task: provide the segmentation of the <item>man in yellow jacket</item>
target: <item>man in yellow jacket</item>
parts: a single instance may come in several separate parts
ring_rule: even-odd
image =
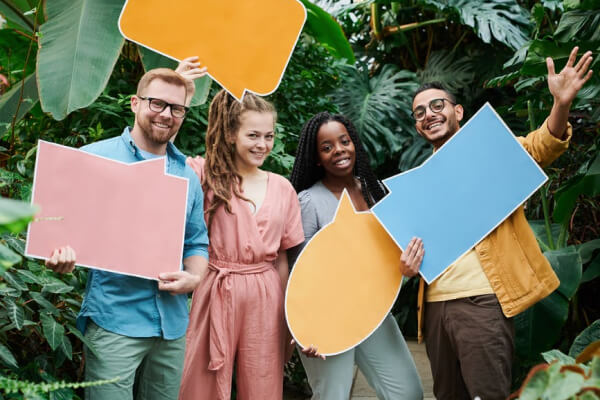
[[[424,327],[426,346],[433,374],[435,397],[439,400],[473,399],[478,396],[483,400],[504,399],[509,395],[511,382],[511,369],[514,346],[514,328],[511,318],[547,296],[559,286],[559,281],[540,249],[525,217],[523,207],[520,207],[493,231],[449,268],[426,289],[422,279],[419,292],[419,339],[421,339],[421,323]],[[577,46],[572,51],[564,69],[557,75],[552,59],[547,59],[549,89],[555,100],[549,116],[540,128],[519,139],[520,143],[541,166],[549,165],[567,148],[572,132],[568,119],[569,109],[576,95],[593,73],[589,69],[592,59],[591,52],[587,52],[576,64]],[[437,83],[429,83],[418,89],[413,99],[413,115],[418,133],[438,149],[459,130],[459,124],[463,117],[463,108],[450,93]],[[415,238],[402,255],[405,276],[417,275],[424,251],[423,242]]]

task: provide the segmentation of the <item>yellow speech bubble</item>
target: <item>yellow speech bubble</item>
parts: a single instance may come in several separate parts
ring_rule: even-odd
[[[286,293],[285,311],[289,328],[297,343],[304,347],[316,345],[322,355],[335,355],[348,350],[361,343],[379,326],[389,312],[400,290],[402,277],[399,266],[401,251],[371,212],[356,212],[346,191],[344,190],[333,221],[318,232],[307,244],[298,258],[290,277]]]
[[[306,18],[306,10],[298,0],[180,0],[172,3],[161,0],[127,0],[122,11],[119,21],[119,28],[125,38],[178,61],[191,56],[198,56],[201,63],[208,68],[208,74],[239,101],[247,90],[264,96],[275,91],[282,77]]]

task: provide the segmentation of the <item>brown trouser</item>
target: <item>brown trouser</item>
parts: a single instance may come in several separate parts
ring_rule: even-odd
[[[514,329],[512,320],[503,315],[499,302],[494,294],[488,294],[447,301],[426,303],[424,329],[427,353],[430,360],[434,383],[434,393],[437,400],[450,400],[473,399],[477,396],[484,400],[505,399],[510,395],[511,373],[514,345]]]

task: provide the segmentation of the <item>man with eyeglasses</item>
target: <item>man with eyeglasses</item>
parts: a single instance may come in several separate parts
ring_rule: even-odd
[[[95,350],[85,349],[86,370],[85,381],[108,380],[119,376],[119,382],[85,388],[85,398],[113,400],[128,399],[177,400],[181,378],[185,348],[185,335],[188,323],[187,293],[192,292],[202,279],[207,268],[208,236],[203,214],[203,193],[197,176],[185,162],[186,158],[169,140],[176,134],[184,119],[191,95],[187,80],[173,70],[161,68],[148,71],[139,81],[137,92],[131,99],[131,108],[135,115],[134,127],[125,127],[122,135],[81,147],[84,151],[127,163],[131,163],[163,156],[167,157],[167,173],[189,179],[183,254],[183,267],[181,271],[159,274],[160,282],[98,270],[90,270],[85,294],[77,325]],[[46,265],[58,272],[71,272],[75,263],[75,251],[67,246],[54,250]]]
[[[473,399],[477,396],[484,400],[507,398],[510,394],[514,336],[513,317],[548,295],[559,286],[559,281],[540,249],[525,217],[524,210],[521,206],[492,232],[426,288],[422,279],[419,288],[419,340],[422,339],[421,324],[424,330],[427,354],[430,360],[434,382],[434,395],[439,400]],[[572,133],[568,120],[569,109],[577,93],[592,75],[592,71],[588,70],[592,60],[591,52],[586,53],[575,63],[578,48],[574,47],[565,67],[559,74],[555,73],[553,59],[547,59],[549,89],[555,100],[549,116],[540,128],[518,139],[523,146],[540,165],[547,166],[566,150]],[[440,83],[430,83],[419,88],[413,98],[413,115],[417,132],[438,150],[459,130],[459,124],[463,118],[463,108]],[[424,248],[419,240],[412,240],[405,253],[421,256]],[[404,275],[415,276],[419,270],[405,268]],[[458,235],[461,227],[456,227]]]

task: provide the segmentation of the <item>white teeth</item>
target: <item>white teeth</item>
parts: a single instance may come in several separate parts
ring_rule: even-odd
[[[430,129],[443,125],[442,124],[441,122],[436,122],[438,123],[435,123],[429,126]]]
[[[340,160],[336,162],[335,161],[335,165],[339,165],[338,166],[347,164],[351,161],[348,159],[344,159]]]
[[[156,122],[153,124],[160,128],[168,128],[168,125],[162,123]]]

